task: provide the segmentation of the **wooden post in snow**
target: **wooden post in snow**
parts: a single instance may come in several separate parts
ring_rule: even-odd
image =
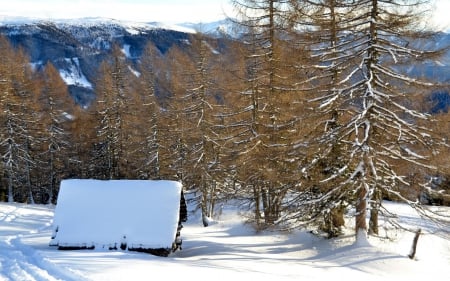
[[[419,228],[416,232],[414,237],[413,242],[410,253],[408,256],[410,259],[414,259],[416,253],[416,249],[419,237],[421,233],[421,229]]]

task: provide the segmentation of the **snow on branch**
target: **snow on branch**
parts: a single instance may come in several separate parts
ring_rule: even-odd
[[[418,154],[407,147],[401,147],[401,149],[409,155],[416,159],[426,159],[426,157]]]
[[[348,165],[345,165],[341,168],[335,173],[329,177],[325,179],[320,181],[322,183],[328,182],[334,179],[343,174],[348,167]]]
[[[403,75],[393,72],[393,71],[378,64],[375,64],[371,66],[373,67],[373,68],[388,76],[405,82],[417,85],[426,86],[430,87],[434,85],[433,83],[425,82]]]
[[[398,108],[402,110],[403,112],[408,114],[414,117],[421,118],[419,119],[427,120],[429,119],[429,115],[425,113],[421,113],[417,111],[413,110],[411,110],[407,108],[402,105],[401,105],[396,102],[392,101],[392,104],[396,106]]]
[[[416,165],[422,167],[433,170],[435,170],[438,168],[432,165],[428,165],[424,163],[416,161],[415,159],[417,158],[413,157],[407,157],[406,155],[402,155],[399,151],[394,150],[390,150],[390,154],[395,156],[399,158],[397,159],[401,159]],[[427,158],[420,158],[421,160]],[[414,155],[415,154],[411,155],[414,156]],[[409,156],[411,156],[410,154]]]

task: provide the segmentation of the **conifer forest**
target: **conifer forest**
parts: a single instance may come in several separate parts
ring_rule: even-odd
[[[164,179],[181,181],[186,192],[192,192],[204,218],[204,226],[228,200],[235,200],[254,215],[248,219],[259,229],[276,226],[286,230],[313,225],[318,227],[330,237],[337,236],[347,213],[355,216],[355,232],[378,233],[378,216],[387,215],[381,201],[390,200],[405,202],[422,214],[439,221],[439,214],[430,214],[426,204],[450,204],[450,177],[448,132],[450,116],[447,112],[430,113],[431,104],[426,99],[433,91],[447,91],[448,85],[433,77],[408,73],[409,66],[439,59],[447,49],[430,48],[428,44],[437,35],[423,24],[428,7],[424,0],[231,0],[236,14],[229,16],[239,36],[218,38],[199,33],[189,34],[189,39],[163,52],[150,42],[138,63],[130,63],[118,45],[111,46],[109,55],[98,67],[94,85],[96,100],[86,107],[76,104],[56,67],[50,62],[40,69],[33,68],[25,51],[12,45],[6,37],[0,37],[0,201],[55,204],[60,181],[68,178],[117,179]]]

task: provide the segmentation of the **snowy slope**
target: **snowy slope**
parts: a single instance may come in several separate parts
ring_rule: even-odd
[[[90,89],[94,88],[93,87],[91,83],[90,83],[82,71],[80,67],[80,64],[78,58],[74,57],[76,58],[65,58],[65,60],[68,66],[67,69],[61,69],[59,70],[61,78],[62,78],[67,85],[74,85]]]
[[[181,44],[187,40],[191,33],[195,33],[193,29],[182,26],[159,23],[149,23],[122,21],[104,18],[57,19],[47,20],[4,16],[0,15],[0,35],[4,35],[11,41],[12,45],[22,47],[29,56],[31,64],[37,70],[50,61],[59,71],[61,78],[67,83],[70,94],[78,104],[89,106],[95,99],[94,85],[98,78],[98,68],[111,51],[112,46],[116,44],[122,48],[124,53],[127,57],[131,66],[138,62],[147,44],[152,42],[161,52],[165,52],[174,45]]]
[[[108,280],[153,280],[163,278],[177,278],[181,280],[215,280],[277,280],[434,280],[447,280],[450,275],[450,239],[431,224],[422,220],[403,205],[386,202],[386,207],[399,213],[401,221],[407,225],[421,226],[425,233],[419,240],[416,259],[411,261],[407,257],[414,234],[386,228],[380,236],[389,238],[369,238],[371,246],[355,246],[351,234],[337,239],[325,240],[304,231],[290,233],[268,232],[255,233],[237,214],[237,210],[231,207],[223,210],[222,216],[211,226],[206,228],[202,227],[199,215],[190,213],[190,218],[183,230],[183,249],[166,258],[131,252],[99,250],[60,251],[48,246],[51,234],[53,207],[45,206],[0,203],[0,280]],[[446,207],[445,211],[449,213],[450,209]]]
[[[98,17],[86,17],[75,19],[47,19],[24,17],[17,17],[4,15],[0,15],[0,25],[27,25],[51,22],[62,28],[69,28],[73,26],[82,26],[87,28],[110,25],[111,26],[120,26],[125,28],[129,33],[133,34],[141,32],[145,30],[162,29],[184,32],[193,33],[196,31],[191,28],[186,27],[182,25],[170,24],[155,22],[148,23],[142,22],[127,21]]]

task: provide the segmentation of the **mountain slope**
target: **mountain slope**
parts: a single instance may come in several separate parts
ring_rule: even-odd
[[[110,50],[113,44],[118,44],[124,51],[132,63],[139,60],[146,45],[151,41],[163,54],[173,45],[182,45],[186,43],[191,33],[200,32],[215,38],[239,38],[239,33],[230,22],[222,21],[202,24],[186,23],[178,25],[167,25],[160,23],[144,23],[126,22],[101,18],[86,18],[74,20],[59,20],[45,21],[36,19],[0,17],[0,33],[8,37],[13,45],[22,47],[29,54],[33,67],[40,68],[49,61],[55,65],[64,81],[68,84],[70,93],[77,103],[87,106],[95,99],[95,84],[98,67]],[[406,72],[413,77],[424,77],[447,84],[450,80],[450,50],[438,61],[427,61],[420,64],[407,66]],[[441,48],[450,45],[450,34],[442,33],[435,38],[426,42],[419,42],[422,47],[429,49]],[[439,110],[446,109],[446,105]]]
[[[169,26],[158,23],[140,23],[122,22],[108,19],[92,18],[64,21],[65,20],[47,21],[24,19],[0,18],[0,34],[6,35],[14,46],[21,47],[29,54],[32,65],[38,69],[49,61],[53,63],[60,72],[61,77],[69,86],[70,93],[79,104],[86,105],[90,104],[95,97],[94,91],[97,69],[101,62],[111,49],[113,44],[117,44],[127,51],[127,57],[133,61],[139,59],[145,46],[151,41],[163,54],[174,44],[179,44],[188,39],[189,33],[195,32],[185,27]]]

